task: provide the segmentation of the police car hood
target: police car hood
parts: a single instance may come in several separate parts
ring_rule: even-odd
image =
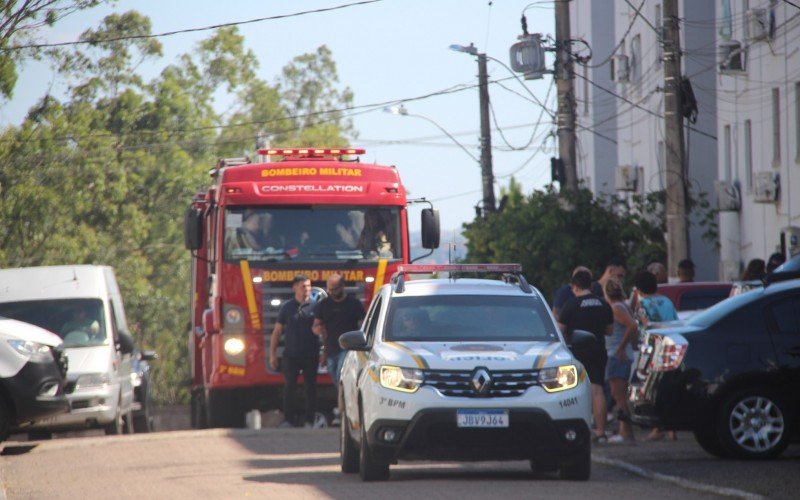
[[[470,370],[480,366],[493,370],[526,370],[542,368],[572,362],[573,357],[565,345],[558,341],[516,342],[434,342],[404,341],[402,342],[385,342],[380,347],[380,356],[386,363],[404,367],[437,370]]]

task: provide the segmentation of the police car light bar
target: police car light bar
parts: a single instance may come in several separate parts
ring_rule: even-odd
[[[418,264],[420,265],[400,265],[397,269],[397,274],[427,274],[439,272],[464,272],[507,273],[522,273],[522,268],[521,264],[448,264],[438,265],[434,264],[430,265]]]
[[[360,155],[365,154],[365,149],[361,148],[272,148],[270,149],[259,149],[257,154],[269,156],[313,157],[319,157],[341,155]]]
[[[439,272],[446,272],[455,273],[462,272],[485,273],[500,273],[513,274],[519,283],[520,288],[526,293],[532,293],[532,290],[522,274],[522,268],[521,264],[448,264],[446,265],[400,265],[392,276],[390,281],[395,284],[395,293],[403,293],[405,288],[404,280],[404,276],[408,274],[429,274]]]

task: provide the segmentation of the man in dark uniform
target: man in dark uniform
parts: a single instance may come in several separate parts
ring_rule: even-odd
[[[326,361],[327,369],[333,380],[335,387],[339,387],[339,376],[345,355],[338,342],[340,336],[349,331],[357,330],[365,315],[365,310],[361,302],[355,297],[345,292],[345,280],[340,274],[332,274],[327,281],[327,289],[328,297],[318,302],[316,307],[313,331],[323,339],[323,357]],[[334,411],[334,426],[339,416],[337,407]]]
[[[603,390],[607,357],[604,337],[612,332],[613,320],[613,311],[606,301],[591,292],[592,281],[589,271],[579,271],[573,275],[571,282],[572,291],[575,296],[567,301],[560,313],[558,321],[562,332],[569,338],[574,330],[584,330],[592,333],[597,340],[592,347],[585,351],[575,352],[575,355],[584,366],[587,371],[591,384],[593,411],[595,422],[595,436],[600,441],[606,441],[605,430],[607,407]]]
[[[290,426],[293,422],[298,375],[303,372],[306,402],[305,411],[305,427],[313,427],[316,407],[316,379],[319,362],[319,341],[312,331],[314,319],[314,304],[309,302],[311,287],[311,281],[304,275],[296,275],[291,283],[295,296],[281,305],[276,323],[271,336],[270,349],[270,365],[277,371],[277,346],[281,336],[285,332],[283,360],[283,369],[285,378],[284,401],[284,419]]]

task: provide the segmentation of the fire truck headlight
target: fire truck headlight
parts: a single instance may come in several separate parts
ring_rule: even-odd
[[[224,344],[224,350],[228,355],[235,356],[243,352],[245,348],[245,344],[243,340],[237,337],[233,337],[226,340]]]
[[[270,301],[270,305],[274,307],[277,307],[281,305],[281,303],[280,299],[276,298]]]

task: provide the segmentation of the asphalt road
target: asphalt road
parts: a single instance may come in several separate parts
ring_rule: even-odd
[[[661,498],[711,498],[721,493],[754,498],[759,494],[788,499],[800,489],[800,448],[795,447],[780,461],[760,463],[719,461],[704,454],[687,433],[676,443],[649,443],[596,447],[591,481],[585,482],[560,481],[553,476],[531,474],[526,462],[444,463],[404,463],[392,467],[391,479],[385,483],[362,483],[357,475],[345,475],[339,471],[336,429],[219,430],[183,431],[112,437],[98,436],[59,439],[43,442],[6,442],[0,455],[0,470],[5,498],[228,498],[257,496],[267,498],[454,498],[521,498],[540,497],[614,499],[638,497]]]

